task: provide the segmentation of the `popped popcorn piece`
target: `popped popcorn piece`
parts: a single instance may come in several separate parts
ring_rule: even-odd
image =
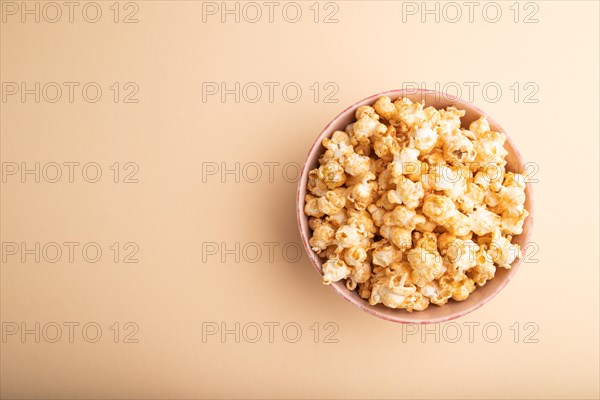
[[[410,137],[413,141],[414,147],[419,151],[421,155],[429,153],[435,146],[438,140],[438,134],[432,129],[428,123],[426,123],[421,127],[414,127],[410,132]]]
[[[502,215],[501,224],[503,234],[518,235],[522,234],[523,230],[523,225],[526,218],[529,214],[529,212],[523,208],[520,210],[520,214],[515,215],[507,210]]]
[[[461,195],[458,196],[457,200],[458,206],[460,210],[466,213],[471,213],[477,205],[479,205],[483,203],[486,193],[486,191],[478,185],[472,182],[467,182],[465,192]]]
[[[494,163],[489,163],[481,164],[476,161],[473,165],[473,170],[477,171],[473,179],[473,183],[478,185],[485,190],[493,192],[498,192],[502,186],[503,181],[504,177],[504,168],[501,166]]]
[[[414,218],[413,217],[413,221],[415,225],[415,230],[422,233],[429,232],[433,232],[434,230],[437,226],[437,224],[429,220],[425,215],[421,214],[416,214]]]
[[[387,166],[390,171],[392,182],[396,182],[404,178],[405,174],[410,179],[411,176],[417,178],[413,181],[419,181],[421,175],[420,171],[422,162],[418,158],[419,154],[419,150],[405,146],[399,153],[394,155],[393,161]]]
[[[414,103],[410,100],[406,98],[395,100],[394,105],[397,110],[397,117],[400,121],[400,129],[401,133],[407,133],[412,127],[420,127],[427,119],[427,115],[424,109],[424,103],[420,102]]]
[[[506,136],[500,132],[494,132],[483,116],[466,127],[460,122],[466,111],[451,107],[441,110],[402,98],[393,100],[383,95],[373,105],[360,106],[355,113],[355,121],[321,142],[325,149],[317,167],[309,171],[304,208],[312,234],[309,244],[323,261],[323,281],[326,285],[343,280],[348,290],[354,290],[371,304],[379,304],[412,312],[426,309],[431,303],[441,307],[450,300],[463,301],[477,288],[494,278],[497,267],[508,268],[521,256],[520,246],[512,243],[513,235],[522,234],[524,223],[529,214],[526,208],[525,177],[521,174],[506,171]]]
[[[469,130],[474,133],[477,137],[482,137],[485,133],[490,131],[490,126],[486,118],[482,116],[478,119],[477,120],[472,122],[469,126]]]
[[[326,185],[328,189],[334,189],[339,187],[343,185],[346,181],[346,176],[344,172],[344,168],[335,160],[331,160],[319,167],[318,172],[318,179]]]
[[[410,209],[403,205],[397,205],[392,212],[387,212],[384,216],[384,225],[392,225],[414,229],[414,224],[413,220],[417,213],[412,209]]]
[[[435,235],[431,233],[425,233],[422,238],[418,240],[415,247],[407,253],[407,258],[413,269],[412,277],[416,285],[420,287],[424,286],[433,280],[440,278],[444,271],[441,257],[437,249],[437,239]]]
[[[518,215],[522,212],[525,200],[525,195],[524,190],[520,188],[515,186],[502,186],[498,194],[498,211],[507,211],[514,215]]]
[[[502,235],[498,228],[492,235],[491,242],[487,251],[487,252],[491,257],[494,263],[498,266],[507,269],[509,269],[513,266],[511,265],[516,259],[521,257],[521,250],[519,244],[512,244],[509,238]]]
[[[439,110],[440,118],[437,124],[437,133],[442,136],[448,135],[461,127],[461,122],[460,118],[465,115],[465,110],[459,110],[454,107],[447,107],[446,110]]]
[[[350,141],[350,136],[346,132],[340,131],[335,131],[333,134],[331,139],[324,139],[322,143],[327,150],[322,158],[325,162],[331,160],[343,160],[345,156],[346,156],[354,151]]]
[[[414,282],[412,276],[413,269],[408,261],[401,261],[393,263],[388,268],[397,275],[401,275],[404,280],[404,284],[408,286],[410,285],[414,285]]]
[[[384,223],[384,217],[387,212],[386,208],[381,208],[374,204],[372,204],[368,206],[367,210],[370,212],[375,225],[379,227],[381,227]]]
[[[485,205],[480,205],[476,207],[474,212],[469,215],[469,217],[471,224],[471,230],[477,235],[482,236],[492,232],[501,224],[501,218],[496,214],[486,209]]]
[[[475,283],[479,286],[484,286],[487,281],[495,277],[496,268],[491,258],[485,251],[483,248],[479,248],[479,249],[476,255],[476,266],[472,268],[467,271],[467,276]]]
[[[414,182],[421,182],[423,185],[423,178],[429,171],[429,164],[425,162],[420,161],[415,164],[409,164],[405,166],[405,176],[409,179]],[[425,189],[425,186],[422,187]]]
[[[412,230],[403,227],[397,226],[383,225],[380,229],[381,236],[393,243],[397,248],[403,251],[412,248]]]
[[[402,252],[398,249],[384,241],[380,241],[373,245],[372,256],[372,260],[373,264],[382,267],[386,267],[402,259]]]
[[[358,227],[354,224],[347,224],[349,225],[344,225],[337,230],[335,234],[335,243],[340,247],[344,248],[348,248],[360,245],[363,237],[363,231]]]
[[[353,124],[353,132],[354,136],[359,143],[366,144],[370,142],[370,138],[375,135],[385,133],[387,130],[387,126],[365,114]]]
[[[496,213],[501,214],[502,220],[502,234],[515,235],[521,234],[524,221],[529,214],[527,210],[525,210],[524,205],[526,199],[525,190],[525,184],[523,175],[509,172],[505,174],[504,182],[498,193],[491,193],[486,196],[486,203],[492,204]]]
[[[435,107],[429,106],[424,108],[424,112],[426,117],[426,121],[423,125],[427,124],[432,127],[436,126],[438,123],[441,117],[439,110],[438,111]]]
[[[476,137],[475,133],[469,130],[461,129],[461,133],[466,137],[472,141],[476,140],[477,137]]]
[[[359,246],[354,246],[349,248],[344,251],[344,260],[348,266],[356,267],[362,265],[366,261],[367,257],[367,249]]]
[[[348,218],[347,212],[344,208],[337,213],[330,215],[328,215],[325,219],[326,221],[330,223],[332,227],[336,228],[336,229],[345,224]]]
[[[321,220],[316,220],[322,222],[315,224],[317,225],[313,228],[313,235],[309,241],[310,246],[315,252],[320,253],[328,247],[332,245],[335,237],[335,231],[333,227],[328,223]]]
[[[323,218],[311,217],[309,219],[309,228],[313,231],[323,222]]]
[[[369,301],[371,305],[382,303],[388,307],[395,308],[405,309],[410,312],[414,310],[419,311],[424,310],[429,305],[429,300],[419,292],[417,291],[415,286],[406,284],[408,275],[401,270],[385,269],[379,267],[375,268]]]
[[[374,237],[374,235],[377,231],[377,228],[374,223],[369,212],[364,210],[348,210],[349,218],[347,224],[352,225],[356,225],[359,229],[362,232],[370,238]]]
[[[376,112],[392,124],[396,125],[400,123],[398,116],[398,112],[395,105],[392,103],[390,98],[386,96],[382,96],[377,100],[373,106]]]
[[[344,165],[345,172],[351,175],[356,177],[360,177],[366,174],[370,171],[371,167],[371,159],[367,156],[363,156],[356,153],[352,152],[345,158]]]
[[[467,179],[468,175],[462,169],[445,165],[439,165],[430,168],[429,172],[422,177],[422,180],[424,187],[437,191],[443,191],[445,195],[455,200],[461,198],[467,192]]]
[[[451,298],[456,301],[462,301],[467,299],[470,294],[475,290],[475,284],[468,277],[465,272],[458,269],[448,268],[445,274],[439,280],[439,284],[441,289],[451,294]]]
[[[328,284],[339,281],[348,277],[352,271],[351,270],[344,261],[340,260],[337,258],[330,258],[324,263],[322,267],[323,275],[323,283]]]
[[[452,289],[445,287],[443,290],[440,286],[437,281],[433,281],[420,288],[420,292],[426,297],[430,300],[430,302],[436,305],[441,306],[447,303],[452,296]]]
[[[358,293],[361,298],[366,299],[368,300],[371,295],[371,290],[372,286],[371,279],[370,279],[366,281],[366,282],[358,284]]]
[[[400,146],[398,140],[396,136],[396,131],[393,125],[390,125],[384,135],[378,135],[373,138],[373,150],[377,156],[381,159],[385,161],[391,161],[394,157],[394,155],[400,153]]]
[[[383,218],[384,225],[381,226],[380,231],[381,236],[389,240],[398,248],[403,251],[412,247],[412,232],[415,226],[415,222],[412,222],[417,212],[402,205],[400,205],[395,207],[393,211],[386,213]]]
[[[466,271],[476,266],[477,264],[476,255],[479,250],[479,246],[471,240],[463,240],[457,238],[448,244],[443,254],[447,261],[451,263],[454,268],[461,271]]]
[[[445,160],[454,165],[459,165],[462,163],[474,162],[476,154],[473,143],[463,133],[460,129],[456,129],[451,133],[444,136],[442,140],[443,142],[443,151]]]
[[[308,172],[310,173],[308,175],[307,189],[315,196],[319,197],[324,195],[328,190],[327,186],[319,177],[319,170],[320,169],[316,168]]]
[[[445,196],[431,194],[425,197],[423,204],[423,213],[433,221],[442,226],[450,232],[458,236],[464,236],[468,234],[470,230],[470,222],[467,216],[459,212],[452,200]]]
[[[509,152],[503,147],[506,140],[504,133],[488,131],[479,137],[474,146],[475,152],[476,152],[475,161],[483,164],[490,163],[495,163],[502,167],[506,165],[505,157]]]
[[[399,194],[397,190],[390,190],[383,193],[379,200],[376,202],[376,206],[385,208],[387,210],[391,210],[398,204],[402,204],[402,199]],[[413,183],[405,178],[406,181]]]
[[[325,195],[319,198],[317,202],[319,210],[323,213],[328,215],[332,215],[337,213],[343,209],[346,203],[346,188],[338,188],[333,190],[328,191]]]
[[[448,232],[444,232],[437,237],[437,241],[439,252],[443,253],[447,250],[450,244],[454,242],[457,238],[456,236]]]
[[[358,120],[365,116],[366,116],[374,120],[378,121],[380,117],[377,113],[373,107],[366,105],[365,106],[361,106],[356,110],[355,114],[355,118]]]
[[[319,198],[307,194],[305,197],[305,204],[304,211],[306,215],[314,217],[321,217],[324,215],[323,213],[318,206]]]
[[[372,272],[372,268],[370,264],[366,262],[362,262],[364,263],[358,265],[353,268],[352,278],[355,282],[360,284],[363,283],[368,282],[371,277]]]
[[[422,182],[413,182],[407,178],[401,177],[396,183],[396,191],[398,198],[401,203],[412,209],[419,207],[421,200],[424,196],[424,190]]]
[[[357,210],[363,210],[373,203],[374,199],[374,196],[378,186],[376,182],[370,180],[372,175],[366,174],[361,181],[349,187],[346,194],[347,196],[347,200],[354,205]]]
[[[392,182],[392,179],[390,170],[386,168],[386,169],[380,173],[377,181],[378,183],[378,187],[381,192],[387,191],[395,187],[395,183]]]
[[[426,154],[421,156],[421,160],[425,161],[429,166],[445,165],[446,163],[445,158],[444,160],[443,150],[439,148],[435,148]]]
[[[506,172],[504,178],[504,186],[512,186],[517,187],[524,191],[526,187],[525,176],[522,174],[515,173],[511,172]]]

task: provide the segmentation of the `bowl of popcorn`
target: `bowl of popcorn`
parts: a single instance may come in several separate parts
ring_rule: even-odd
[[[484,112],[466,101],[434,91],[396,90],[371,96],[345,109],[326,126],[311,148],[303,168],[297,195],[297,219],[303,242],[310,259],[325,284],[356,306],[381,318],[402,323],[437,323],[460,317],[480,307],[496,295],[517,271],[530,233],[533,219],[531,189],[520,154],[502,128]]]

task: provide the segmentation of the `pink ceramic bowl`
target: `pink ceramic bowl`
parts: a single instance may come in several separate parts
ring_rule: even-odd
[[[425,90],[415,91],[392,90],[368,97],[348,107],[333,119],[317,137],[310,150],[304,164],[297,192],[297,219],[303,243],[310,260],[318,273],[322,276],[322,261],[310,247],[308,242],[311,235],[307,217],[303,212],[309,171],[318,166],[318,159],[324,150],[321,144],[323,139],[329,137],[337,130],[344,130],[345,126],[354,120],[355,110],[360,106],[373,104],[381,96],[386,95],[394,101],[399,97],[407,97],[414,102],[424,100],[426,106],[433,106],[439,109],[449,106],[455,106],[466,111],[466,115],[462,118],[465,127],[482,115],[487,118],[492,130],[505,133],[498,123],[483,111],[466,101],[438,92]],[[367,312],[386,320],[403,323],[438,323],[460,317],[482,306],[502,290],[518,270],[521,260],[514,261],[511,270],[498,268],[495,277],[482,287],[478,287],[465,301],[458,302],[451,300],[444,306],[431,305],[425,310],[410,313],[404,310],[392,309],[380,304],[373,306],[359,296],[356,291],[348,291],[343,281],[330,285],[337,293],[354,305]],[[527,182],[525,207],[530,213],[524,223],[523,234],[512,238],[523,249],[528,241],[532,229],[533,217],[532,185]],[[522,158],[511,139],[507,137],[505,147],[508,151],[507,162],[507,169],[516,172],[515,170],[523,171],[524,165]]]

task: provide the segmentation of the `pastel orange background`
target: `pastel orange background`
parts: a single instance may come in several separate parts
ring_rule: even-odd
[[[499,2],[503,17],[496,23],[487,22],[480,13],[486,3],[481,1],[470,24],[464,5],[462,19],[452,24],[453,13],[440,2],[441,21],[405,13],[407,2],[383,1],[297,2],[303,13],[298,23],[287,22],[280,13],[286,3],[280,1],[271,24],[266,14],[256,23],[220,19],[220,14],[204,16],[202,1],[142,1],[118,3],[118,22],[114,22],[113,2],[98,1],[103,13],[98,23],[85,22],[78,7],[73,22],[22,21],[1,1],[0,78],[4,98],[0,104],[1,158],[4,173],[10,166],[73,162],[99,164],[103,177],[96,183],[85,182],[78,168],[71,184],[65,175],[57,184],[29,175],[6,175],[1,187],[1,310],[0,396],[8,398],[599,398],[598,178],[599,7],[597,2],[540,1],[520,4],[517,23],[512,2]],[[300,241],[295,218],[295,173],[318,132],[344,107],[362,98],[412,82],[430,88],[462,89],[461,97],[469,99],[468,85],[474,88],[472,102],[489,113],[508,131],[523,155],[538,170],[534,190],[536,207],[532,252],[518,274],[494,300],[451,325],[410,327],[385,322],[354,308],[321,283],[305,255],[295,258]],[[79,243],[72,263],[65,254],[55,263],[7,254],[10,243]],[[72,104],[65,96],[55,103],[29,95],[8,95],[6,83],[79,83]],[[262,98],[253,103],[252,84],[236,103],[234,95],[203,97],[203,82],[227,83],[229,89],[255,81],[263,89]],[[94,104],[84,100],[79,89],[89,81],[102,87],[102,97]],[[86,262],[79,249],[88,242],[98,243],[103,255],[97,263]],[[80,329],[90,322],[102,327],[102,337],[94,344],[85,340]],[[35,334],[7,333],[23,323],[28,330],[40,323],[40,343],[35,343]],[[287,101],[281,90],[286,85],[303,90],[298,102]],[[208,330],[222,325],[233,331],[239,322],[239,344],[234,333],[207,335]],[[231,250],[239,243],[239,254],[206,253],[222,242]],[[47,338],[53,334],[51,322],[63,326],[62,337],[54,344]],[[122,183],[135,167],[124,169],[127,162],[137,164],[136,183]],[[64,323],[79,323],[71,344]],[[240,164],[239,184],[234,173],[220,175],[222,167],[233,168]],[[124,96],[137,87],[136,103],[124,103]],[[136,263],[122,262],[137,245]],[[298,326],[303,330],[296,344],[290,340]],[[263,330],[259,340],[252,342],[256,325]],[[272,102],[264,82],[274,82]],[[272,183],[264,163],[274,163]],[[132,11],[138,23],[121,22]],[[532,11],[538,23],[522,23]],[[261,165],[260,179],[253,183],[256,164]],[[275,327],[273,341],[268,340],[269,322]],[[502,330],[498,342],[493,343],[496,326]],[[322,23],[331,12],[338,22]],[[118,82],[119,102],[114,97],[114,82]],[[215,176],[206,172],[215,165],[220,169]],[[121,248],[115,262],[114,242]],[[503,91],[495,102],[494,87]]]

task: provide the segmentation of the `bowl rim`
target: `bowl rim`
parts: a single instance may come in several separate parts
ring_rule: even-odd
[[[475,105],[458,97],[439,91],[424,89],[394,89],[377,93],[355,102],[338,113],[318,134],[305,157],[297,187],[296,202],[297,225],[301,236],[304,248],[316,272],[322,277],[322,273],[318,256],[311,248],[309,244],[309,238],[305,235],[303,227],[308,224],[308,217],[304,213],[304,200],[302,194],[302,186],[306,182],[310,168],[308,161],[311,156],[321,144],[325,133],[329,131],[331,126],[337,123],[347,111],[358,108],[360,105],[371,104],[381,96],[387,96],[391,98],[396,98],[414,94],[440,96],[449,101],[454,102],[456,106],[464,105],[487,119],[490,124],[496,126],[498,131],[504,134],[512,149],[513,154],[520,164],[524,165],[522,156],[518,149],[500,124],[485,112]],[[353,291],[334,285],[327,285],[347,301],[368,313],[385,320],[405,324],[428,324],[445,322],[459,318],[478,309],[496,296],[499,292],[503,290],[519,269],[524,257],[521,257],[514,261],[506,276],[496,289],[484,298],[467,308],[444,316],[419,319],[407,319],[403,317],[407,311],[396,316],[391,316],[368,306],[368,302],[364,299],[359,300],[352,296]],[[523,241],[527,244],[531,236],[534,220],[533,188],[530,181],[525,183],[529,198],[529,206],[527,220],[529,225],[527,231],[523,233]]]

